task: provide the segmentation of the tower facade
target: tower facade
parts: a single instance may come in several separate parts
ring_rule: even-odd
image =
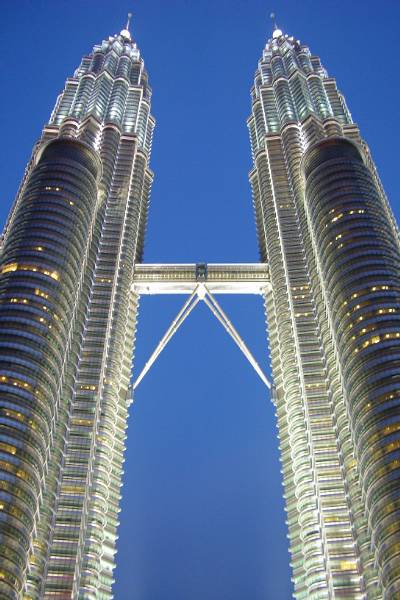
[[[399,387],[400,313],[399,234],[368,149],[334,81],[307,47],[275,28],[259,63],[252,92],[252,114],[248,122],[255,168],[250,172],[261,257],[269,266],[272,291],[265,298],[278,425],[294,585],[296,598],[400,598],[400,391]]]
[[[151,93],[141,55],[130,34],[128,24],[124,30],[95,47],[90,55],[84,57],[74,76],[68,79],[33,154],[3,235],[0,262],[0,439],[1,561],[0,594],[1,598],[111,598],[127,410],[130,400],[130,376],[138,298],[132,290],[134,266],[141,258],[152,175],[149,162],[154,121],[150,114]]]

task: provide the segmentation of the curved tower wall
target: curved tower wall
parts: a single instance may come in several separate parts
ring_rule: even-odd
[[[307,153],[309,169],[318,148],[324,147],[324,140],[345,138],[340,147],[363,148],[365,164],[355,161],[354,171],[363,170],[364,180],[347,181],[347,167],[338,164],[318,179],[320,210],[323,198],[335,189],[338,205],[356,190],[360,197],[354,201],[375,203],[373,225],[372,214],[353,212],[364,209],[350,207],[348,217],[362,232],[366,219],[376,235],[369,243],[377,245],[383,255],[381,259],[393,277],[394,257],[399,257],[398,232],[367,148],[352,120],[343,97],[317,57],[311,55],[307,47],[276,30],[266,46],[257,69],[252,94],[252,114],[248,121],[254,164],[250,174],[261,257],[269,266],[273,292],[265,297],[272,368],[276,387],[276,404],[294,585],[296,598],[392,598],[398,576],[395,566],[396,509],[391,482],[377,499],[371,492],[383,475],[383,463],[395,458],[382,449],[372,458],[372,439],[379,446],[385,445],[383,431],[376,431],[375,406],[368,411],[368,397],[382,375],[376,374],[376,384],[362,370],[368,365],[357,357],[358,371],[349,373],[352,358],[349,342],[354,334],[342,329],[344,320],[338,325],[339,314],[333,304],[333,295],[345,279],[344,264],[352,251],[343,232],[327,238],[329,227],[316,217],[316,174],[307,174],[305,183],[302,167],[303,158]],[[379,273],[372,272],[368,274],[374,304],[386,303],[384,310],[395,308],[387,301],[394,288],[383,291]],[[377,351],[365,332],[365,349],[359,349],[360,354]],[[332,228],[341,227],[343,215],[339,211],[331,216]],[[387,357],[392,369],[396,368],[396,356],[389,351]],[[340,263],[334,252],[339,245],[344,257]],[[391,312],[384,318],[393,319],[395,314]],[[357,405],[357,419],[352,409]],[[392,470],[388,477],[397,477]]]
[[[0,476],[9,481],[10,468],[15,471],[12,483],[4,484],[4,492],[22,500],[10,510],[4,526],[22,538],[4,532],[5,575],[0,581],[4,598],[30,598],[111,598],[127,414],[131,396],[129,386],[139,297],[132,291],[134,264],[141,260],[152,179],[149,163],[154,122],[150,114],[151,92],[140,52],[126,30],[97,45],[89,56],[84,57],[74,76],[68,79],[34,152],[3,234],[0,277],[7,335],[24,335],[26,350],[9,345],[0,355],[0,391],[10,443],[2,449],[8,459],[0,465]],[[10,371],[9,362],[14,362],[14,376]]]
[[[306,152],[304,163],[306,209],[314,245],[318,250],[321,278],[329,300],[329,310],[332,316],[332,327],[346,391],[352,440],[381,581],[387,598],[396,598],[400,591],[400,517],[397,499],[400,491],[400,424],[399,405],[400,359],[400,280],[398,243],[383,207],[379,190],[369,169],[364,163],[360,150],[343,138],[331,138],[318,143]]]
[[[59,138],[44,147],[30,175],[19,203],[0,259],[0,430],[2,519],[0,523],[2,576],[0,586],[2,598],[19,597],[23,586],[36,518],[45,489],[44,482],[48,475],[48,463],[54,457],[61,460],[68,419],[68,407],[65,402],[65,393],[68,386],[68,362],[76,360],[75,323],[79,316],[78,307],[83,293],[81,273],[86,266],[98,202],[97,193],[97,180],[100,173],[100,163],[93,151],[78,141]]]

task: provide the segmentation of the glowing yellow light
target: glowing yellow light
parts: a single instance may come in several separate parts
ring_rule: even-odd
[[[340,570],[345,571],[352,570],[356,570],[357,568],[357,563],[354,561],[341,561],[340,564]]]
[[[18,269],[18,263],[10,263],[5,265],[1,268],[1,272],[2,274],[15,271]]]

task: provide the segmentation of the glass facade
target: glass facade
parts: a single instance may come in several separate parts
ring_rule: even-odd
[[[131,397],[130,378],[138,299],[132,288],[134,265],[141,259],[152,178],[149,162],[154,121],[150,114],[151,92],[140,53],[128,30],[124,30],[95,47],[89,56],[84,57],[73,77],[68,79],[33,154],[4,232],[0,260],[0,470],[1,542],[0,597],[12,599],[64,598],[106,599],[111,597],[127,412]]]
[[[63,442],[68,424],[68,408],[65,402],[71,371],[65,359],[77,352],[74,336],[79,316],[79,301],[84,295],[81,275],[86,266],[90,244],[90,238],[97,202],[97,181],[100,171],[100,163],[94,152],[80,141],[58,138],[41,148],[13,215],[3,245],[0,264],[0,357],[1,415],[0,426],[2,530],[1,535],[2,573],[0,588],[2,597],[17,597],[15,592],[22,589],[32,535],[43,491],[43,479],[49,477],[49,487],[54,490],[54,473],[48,474],[49,461],[54,457],[60,463],[63,455]]]
[[[334,81],[305,45],[275,29],[262,54],[252,91],[252,114],[248,121],[254,164],[250,177],[252,187],[261,258],[269,267],[273,292],[265,297],[275,394],[295,595],[297,599],[350,598],[400,598],[400,515],[399,442],[400,420],[398,344],[399,284],[399,241],[397,228],[366,146]]]

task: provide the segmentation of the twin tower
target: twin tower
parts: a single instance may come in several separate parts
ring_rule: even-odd
[[[369,152],[334,81],[308,48],[276,28],[262,53],[251,92],[252,113],[248,121],[254,165],[250,174],[261,258],[260,265],[201,265],[191,268],[140,265],[153,175],[149,163],[155,121],[150,113],[151,92],[144,63],[128,28],[97,45],[67,82],[31,158],[3,234],[0,267],[0,597],[9,600],[66,599],[105,600],[111,598],[127,414],[131,398],[131,368],[139,295],[151,286],[181,287],[183,277],[189,293],[217,308],[211,293],[246,285],[264,294],[274,383],[273,396],[277,413],[295,595],[298,600],[400,598],[400,247],[397,227]]]

